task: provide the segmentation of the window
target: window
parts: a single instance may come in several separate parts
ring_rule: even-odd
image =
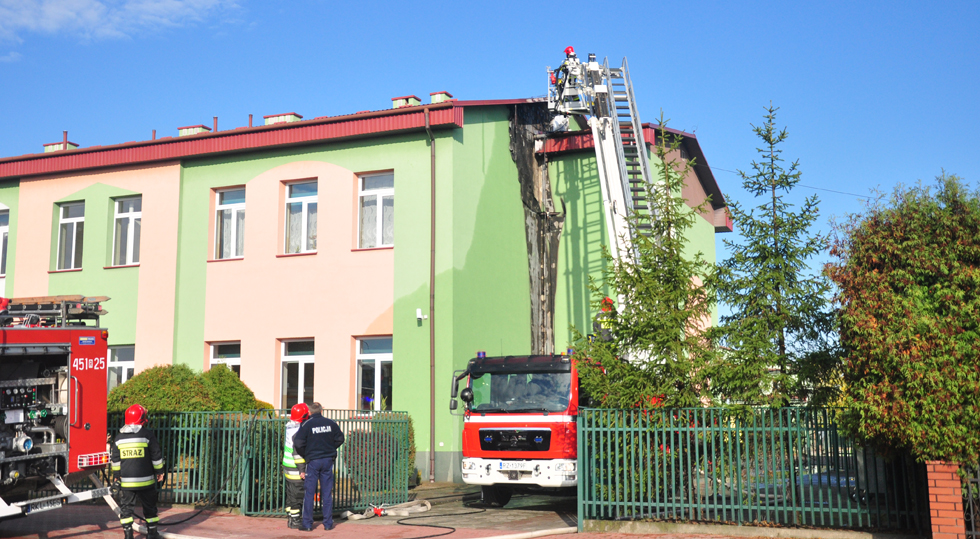
[[[211,344],[211,351],[210,366],[221,364],[225,365],[240,377],[241,351],[241,346],[240,342],[228,342],[230,343]]]
[[[380,338],[364,338],[358,340],[357,357],[357,379],[358,396],[357,409],[364,410],[392,410],[392,337],[382,337]]]
[[[393,173],[365,176],[359,178],[359,248],[365,248],[393,246],[393,222],[394,200]]]
[[[141,220],[141,197],[135,197],[115,200],[115,215],[113,261],[114,266],[139,264]]]
[[[287,185],[286,213],[285,250],[287,254],[292,253],[315,252],[317,247],[317,181],[297,183]]]
[[[109,357],[107,389],[110,391],[114,388],[124,383],[133,376],[135,364],[134,360],[135,354],[135,346],[129,345],[127,346],[115,346],[109,348]]]
[[[59,243],[57,258],[57,270],[72,269],[78,269],[82,267],[82,262],[84,227],[84,216],[85,206],[84,202],[64,204],[59,206]]]
[[[4,278],[6,273],[7,259],[8,231],[9,233],[9,210],[2,210],[0,213],[0,234],[2,234],[2,246],[0,246],[0,279]],[[2,292],[4,288],[0,287],[0,292]]]
[[[215,259],[240,258],[244,256],[245,188],[220,191],[217,194],[215,237]]]
[[[281,408],[288,409],[300,402],[305,402],[313,399],[314,373],[314,341],[309,340],[305,341],[289,341],[283,342],[282,359],[282,376],[281,385],[282,389]]]

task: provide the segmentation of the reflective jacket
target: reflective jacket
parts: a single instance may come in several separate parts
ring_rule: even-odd
[[[287,480],[298,481],[302,480],[299,474],[305,472],[306,462],[303,457],[294,452],[293,441],[294,436],[301,426],[301,422],[289,421],[286,425],[284,447],[282,463],[282,470],[284,475]]]
[[[137,425],[125,425],[111,444],[111,467],[114,475],[120,478],[121,488],[135,490],[155,487],[156,475],[163,473],[164,461],[161,448],[155,436],[150,430]]]

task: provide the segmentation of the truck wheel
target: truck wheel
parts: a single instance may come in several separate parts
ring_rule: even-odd
[[[496,507],[503,507],[510,501],[512,493],[510,489],[504,487],[492,485],[484,485],[482,488],[482,500],[484,504]]]

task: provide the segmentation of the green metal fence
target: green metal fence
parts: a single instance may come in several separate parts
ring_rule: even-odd
[[[149,426],[159,439],[166,461],[166,478],[160,490],[160,500],[164,503],[191,503],[213,502],[218,505],[237,506],[247,515],[284,516],[285,485],[280,466],[283,453],[283,438],[288,417],[287,410],[263,410],[252,412],[199,412],[151,414]],[[363,510],[370,505],[403,503],[408,500],[408,479],[414,463],[409,461],[409,418],[404,412],[368,412],[349,410],[324,410],[323,415],[337,422],[347,438],[335,463],[334,511]],[[109,432],[116,433],[123,423],[123,414],[109,414]],[[320,510],[319,499],[314,510]]]
[[[760,409],[738,413],[721,407],[656,411],[583,409],[578,414],[578,513],[580,530],[584,521],[597,519],[699,521],[715,523],[911,530],[921,533],[929,529],[927,491],[924,466],[903,455],[886,458],[860,447],[840,433],[835,410],[802,408]]]

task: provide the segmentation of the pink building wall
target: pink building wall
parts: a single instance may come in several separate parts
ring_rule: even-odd
[[[315,398],[328,408],[355,408],[355,336],[392,335],[394,249],[356,250],[355,238],[347,234],[320,233],[315,254],[283,255],[285,182],[318,180],[318,230],[356,230],[357,176],[351,171],[329,163],[308,161],[285,164],[258,175],[246,183],[245,255],[243,259],[211,260],[207,263],[204,340],[202,344],[202,364],[206,369],[210,358],[209,343],[241,341],[241,378],[255,393],[257,398],[279,406],[281,379],[281,339],[315,339]],[[214,217],[208,230],[213,257]],[[213,190],[210,214],[214,216],[214,194]]]

